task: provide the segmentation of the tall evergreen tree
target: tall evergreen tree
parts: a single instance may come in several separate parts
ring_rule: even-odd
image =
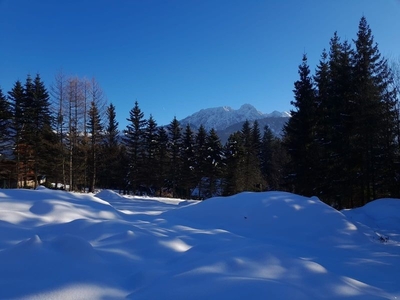
[[[195,137],[195,150],[196,148],[195,157],[195,178],[197,185],[198,194],[197,196],[201,199],[205,197],[204,192],[204,183],[206,166],[207,148],[206,144],[207,132],[204,127],[205,126],[201,125]]]
[[[224,195],[232,195],[241,192],[245,190],[245,181],[244,177],[245,175],[245,165],[244,161],[245,153],[245,149],[243,141],[243,137],[240,131],[232,133],[229,137],[224,149],[224,153],[226,158],[226,163],[224,181]]]
[[[206,146],[207,152],[206,159],[205,172],[205,176],[207,179],[207,183],[208,197],[218,196],[222,194],[222,186],[221,177],[223,168],[224,160],[223,148],[222,147],[221,142],[215,130],[212,128],[206,138]]]
[[[38,73],[33,81],[33,102],[32,109],[34,120],[34,129],[35,135],[34,145],[35,151],[35,167],[34,171],[36,175],[35,177],[36,181],[39,175],[44,175],[48,179],[54,179],[55,173],[59,171],[54,168],[54,155],[56,152],[56,136],[53,131],[53,117],[50,110],[50,98],[47,90]]]
[[[158,167],[156,171],[156,186],[159,192],[159,196],[162,196],[168,174],[169,164],[169,154],[168,147],[169,139],[168,134],[164,127],[158,127],[157,137],[156,160]]]
[[[181,182],[181,158],[180,156],[182,144],[182,140],[181,129],[179,121],[175,117],[168,126],[169,136],[169,145],[170,161],[170,165],[169,184],[172,189],[172,193],[173,197],[177,197],[179,192],[178,189]]]
[[[130,180],[130,184],[134,192],[138,191],[143,179],[142,177],[143,171],[143,162],[142,160],[144,132],[146,124],[146,120],[144,118],[144,114],[141,110],[137,101],[135,101],[134,107],[130,110],[128,119],[129,123],[124,131],[125,135],[124,141],[126,145],[128,154],[130,158],[130,171],[129,176]]]
[[[261,171],[262,175],[265,180],[266,184],[265,190],[277,190],[281,189],[283,178],[283,167],[287,159],[286,160],[285,152],[282,146],[281,142],[278,138],[274,136],[271,130],[268,126],[265,126],[261,144],[261,159],[260,157]]]
[[[118,126],[119,124],[116,119],[116,115],[115,106],[111,103],[107,108],[106,112],[107,122],[105,129],[104,143],[102,151],[102,160],[98,163],[102,163],[101,180],[102,186],[109,189],[115,189],[119,187],[118,182],[118,175],[120,166],[119,163],[120,156],[119,133]]]
[[[9,93],[8,92],[8,97],[11,103],[11,110],[13,115],[12,126],[12,137],[14,145],[14,153],[16,160],[16,169],[17,181],[18,187],[26,186],[26,169],[23,163],[26,157],[25,152],[26,147],[22,146],[24,145],[23,141],[24,123],[23,115],[24,116],[23,108],[24,94],[24,89],[22,84],[20,81],[16,81],[13,87]]]
[[[10,153],[12,148],[11,143],[11,125],[12,115],[10,106],[3,92],[0,87],[0,160],[5,159],[6,157],[10,158]]]
[[[388,75],[387,61],[381,57],[377,44],[374,43],[372,32],[364,16],[360,21],[356,40],[354,42],[356,47],[354,57],[355,98],[354,98],[356,109],[358,113],[354,126],[354,152],[359,176],[357,178],[359,204],[361,205],[377,197],[382,181],[379,174],[383,172],[382,168],[384,165],[382,159],[392,151],[386,147],[392,148],[387,144],[391,139],[388,128],[393,128],[394,120],[392,119],[394,108],[393,96],[387,93],[389,87],[388,82]],[[385,140],[382,140],[382,136],[385,136]]]
[[[261,134],[258,121],[255,120],[251,129],[251,147],[249,151],[251,161],[252,175],[251,177],[253,181],[252,186],[253,186],[252,191],[262,191],[265,187],[265,183],[262,176],[260,167],[261,163],[260,158],[261,160]]]
[[[303,55],[302,63],[299,67],[299,80],[295,82],[294,99],[291,103],[297,109],[291,111],[291,117],[284,128],[285,137],[284,142],[290,158],[290,162],[288,165],[288,188],[300,194],[309,195],[315,194],[313,186],[316,182],[315,173],[315,164],[316,160],[315,153],[315,148],[316,104],[314,84],[311,77],[306,54]]]
[[[189,124],[185,128],[183,135],[182,142],[181,154],[182,166],[182,183],[183,193],[185,198],[191,198],[191,191],[194,187],[196,183],[195,172],[195,161],[194,138],[194,134]]]
[[[99,112],[95,102],[93,100],[89,109],[88,123],[87,125],[88,127],[90,140],[89,145],[90,149],[89,164],[89,192],[94,192],[97,180],[99,159],[98,155],[100,150],[100,148],[102,141],[102,133],[103,127]]]
[[[144,134],[144,179],[145,184],[148,190],[152,193],[154,189],[157,185],[157,172],[158,172],[157,149],[158,145],[157,124],[152,115],[148,118]]]

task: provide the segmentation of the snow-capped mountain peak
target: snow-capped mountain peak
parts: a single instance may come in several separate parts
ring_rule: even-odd
[[[203,109],[191,115],[180,121],[180,123],[183,127],[189,124],[193,127],[198,128],[203,125],[207,131],[213,128],[216,130],[223,130],[232,125],[238,123],[246,121],[246,120],[251,121],[271,117],[291,117],[287,112],[281,112],[275,111],[269,114],[265,114],[257,110],[253,105],[249,104],[243,104],[239,109],[235,110],[228,106],[219,107]]]

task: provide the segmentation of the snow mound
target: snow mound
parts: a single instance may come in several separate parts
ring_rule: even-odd
[[[354,224],[350,222],[343,214],[322,202],[316,197],[308,198],[288,193],[278,192],[251,193],[247,192],[228,197],[211,198],[198,204],[167,212],[162,215],[183,219],[190,222],[208,227],[217,227],[243,236],[263,238],[297,238],[301,240],[316,241],[334,241],[349,242],[360,241],[364,239]]]
[[[59,236],[52,240],[50,244],[52,248],[57,252],[65,255],[75,259],[90,261],[97,259],[97,254],[90,243],[82,238],[74,235],[68,234],[63,235]]]
[[[111,190],[102,190],[102,191],[98,193],[95,195],[96,197],[106,201],[110,203],[113,201],[119,201],[122,199],[124,199],[124,197],[117,193]]]
[[[372,228],[389,229],[400,231],[400,203],[399,199],[380,199],[368,203],[362,207],[357,208],[349,210],[344,210],[342,211],[345,215],[354,220],[361,223],[367,225]]]
[[[400,238],[398,233],[400,232],[400,199],[379,199],[368,203],[362,207],[343,210],[342,212],[348,219],[360,224],[363,226],[365,235],[375,240],[382,242],[392,242],[400,245]]]
[[[47,190],[47,188],[43,186],[39,185],[40,186],[36,187],[36,190]]]

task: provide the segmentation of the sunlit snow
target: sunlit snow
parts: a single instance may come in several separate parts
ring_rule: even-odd
[[[400,201],[396,199],[383,199],[374,201],[361,208],[339,212],[321,202],[317,197],[307,198],[285,192],[243,193],[229,197],[219,197],[200,202],[175,199],[123,196],[111,191],[102,191],[96,195],[49,190],[42,187],[36,190],[0,190],[0,299],[400,299]]]

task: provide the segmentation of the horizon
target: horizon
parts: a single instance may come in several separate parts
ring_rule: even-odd
[[[70,1],[66,6],[64,2],[43,1],[33,3],[27,0],[0,0],[0,9],[5,13],[0,22],[0,35],[5,46],[0,49],[3,71],[0,75],[0,86],[6,94],[17,80],[24,82],[27,75],[40,75],[48,90],[61,69],[67,76],[96,78],[109,103],[115,104],[119,128],[125,129],[129,112],[137,101],[147,120],[151,114],[160,126],[169,124],[174,117],[181,120],[202,109],[227,106],[236,109],[247,102],[263,113],[275,111],[290,111],[294,83],[298,78],[298,69],[303,53],[307,53],[310,68],[313,74],[324,48],[329,49],[329,41],[336,30],[342,41],[355,39],[361,17],[365,15],[382,55],[390,59],[400,57],[400,41],[397,37],[395,29],[400,28],[400,0],[380,2],[373,0],[360,0],[317,3],[311,0],[299,2],[293,0],[281,2],[210,1],[129,1],[111,5],[105,0],[98,1],[95,6],[89,1]]]

